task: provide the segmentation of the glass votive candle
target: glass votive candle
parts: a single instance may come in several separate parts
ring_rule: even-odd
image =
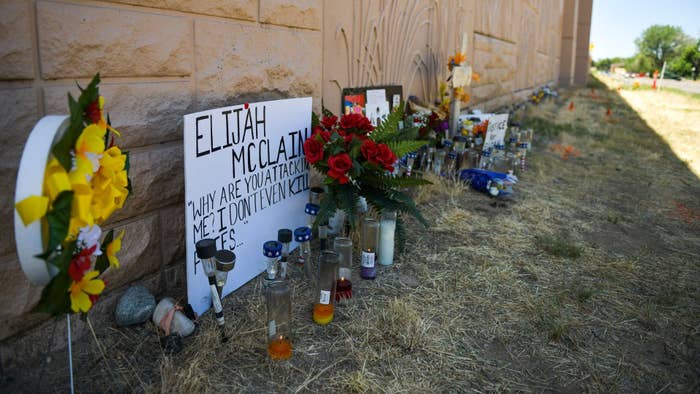
[[[371,217],[366,217],[363,222],[362,227],[361,241],[362,251],[362,255],[360,276],[364,279],[368,279],[372,280],[376,278],[376,269],[375,264],[378,242],[379,244],[379,222]]]
[[[331,250],[326,250],[320,252],[319,263],[316,298],[313,310],[313,321],[320,325],[325,325],[331,322],[334,317],[334,308],[336,285],[339,262],[339,254]]]
[[[283,281],[273,281],[267,288],[266,294],[267,308],[267,318],[268,356],[273,360],[284,360],[290,358],[292,354],[291,324],[292,320],[291,295],[291,290],[287,282]]]
[[[334,249],[339,255],[339,260],[338,279],[336,285],[336,293],[335,300],[339,303],[345,303],[352,298],[352,284],[351,280],[352,268],[352,254],[353,244],[351,238],[347,237],[337,237],[334,241]]]
[[[380,234],[378,252],[378,258],[379,264],[387,266],[393,264],[395,238],[395,234],[397,214],[396,211],[384,210],[380,217]]]

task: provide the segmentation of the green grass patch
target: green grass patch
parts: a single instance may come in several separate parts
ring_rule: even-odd
[[[537,246],[549,254],[555,256],[571,258],[577,258],[581,256],[582,252],[582,248],[571,241],[566,239],[549,236],[538,236],[536,239]]]

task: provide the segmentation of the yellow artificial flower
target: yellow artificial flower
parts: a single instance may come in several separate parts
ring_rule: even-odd
[[[92,205],[92,214],[98,224],[105,220],[117,209],[122,207],[128,195],[128,185],[127,172],[125,169],[126,159],[126,155],[123,155],[118,147],[114,146],[105,151],[100,161],[100,167],[98,171],[92,179],[92,184],[94,195]]]
[[[93,304],[90,298],[90,294],[94,296],[101,294],[105,287],[105,283],[100,279],[96,279],[100,272],[94,270],[86,273],[81,280],[77,282],[73,282],[69,290],[71,303],[71,309],[75,312],[86,312],[91,308]]]
[[[68,174],[58,161],[54,158],[52,158],[46,168],[44,179],[44,189],[52,203],[59,194],[64,191],[71,190],[71,183]]]
[[[26,198],[19,202],[15,205],[18,213],[20,216],[25,226],[26,226],[43,217],[47,213],[49,202],[49,198],[45,196],[39,196],[33,195]]]
[[[118,268],[120,267],[120,263],[116,255],[116,253],[120,251],[121,247],[122,239],[124,235],[125,231],[123,229],[107,246],[106,251],[107,257],[109,261],[111,267]]]
[[[104,138],[105,138],[106,129],[96,124],[91,124],[85,127],[76,141],[75,148],[76,157],[81,156],[86,157],[87,153],[100,154],[105,150]]]

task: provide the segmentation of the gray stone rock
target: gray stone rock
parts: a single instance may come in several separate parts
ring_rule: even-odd
[[[118,326],[125,326],[143,323],[149,319],[152,315],[156,305],[155,298],[145,286],[137,285],[129,288],[122,296],[118,302],[115,313],[115,318]]]

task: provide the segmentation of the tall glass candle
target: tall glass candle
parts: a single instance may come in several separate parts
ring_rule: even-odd
[[[415,152],[409,152],[407,156],[407,163],[406,176],[409,177],[411,176],[417,155],[417,153]]]
[[[267,274],[266,278],[269,280],[275,280],[277,276],[278,269],[277,264],[278,259],[282,256],[282,245],[280,242],[273,240],[270,241],[266,241],[263,245],[263,254],[266,259],[266,270]]]
[[[317,324],[322,325],[328,324],[333,320],[334,314],[334,307],[337,277],[339,262],[339,256],[337,252],[330,250],[325,250],[320,252],[316,298],[313,310],[313,319]]]
[[[362,227],[362,234],[361,241],[362,251],[361,270],[360,274],[363,279],[368,279],[372,280],[376,278],[376,269],[375,264],[377,249],[379,241],[379,223],[374,219],[370,217],[366,217],[363,222]]]
[[[287,275],[287,268],[290,249],[290,244],[292,240],[293,236],[292,230],[288,229],[279,229],[278,232],[278,240],[282,245],[282,255],[280,260],[279,279],[285,279]]]
[[[312,203],[307,203],[305,207],[305,213],[307,214],[308,218],[308,222],[307,227],[312,228],[317,215],[319,210],[319,205]]]
[[[351,238],[347,237],[337,237],[334,241],[334,249],[339,255],[339,264],[338,275],[339,277],[336,284],[336,302],[343,303],[352,298],[352,284],[351,280],[352,266],[352,260],[353,244]]]
[[[320,203],[321,198],[324,192],[324,189],[320,187],[316,186],[310,188],[309,198],[308,202],[314,204],[319,205]]]
[[[267,323],[268,353],[269,357],[274,360],[284,360],[290,358],[292,354],[292,347],[291,326],[292,318],[291,314],[292,310],[291,305],[291,290],[287,282],[283,281],[274,281],[266,288],[267,314]]]
[[[311,278],[312,276],[310,256],[311,253],[310,248],[310,241],[312,237],[311,233],[311,229],[305,226],[295,229],[294,234],[295,241],[300,242],[297,263],[297,264],[304,266],[304,268],[307,278]]]
[[[395,237],[395,232],[397,215],[395,211],[386,210],[382,212],[380,219],[380,235],[378,253],[379,264],[387,266],[393,264]]]
[[[435,153],[433,165],[433,170],[436,175],[440,175],[442,172],[442,167],[445,160],[446,152],[444,149],[440,149],[435,152]]]

